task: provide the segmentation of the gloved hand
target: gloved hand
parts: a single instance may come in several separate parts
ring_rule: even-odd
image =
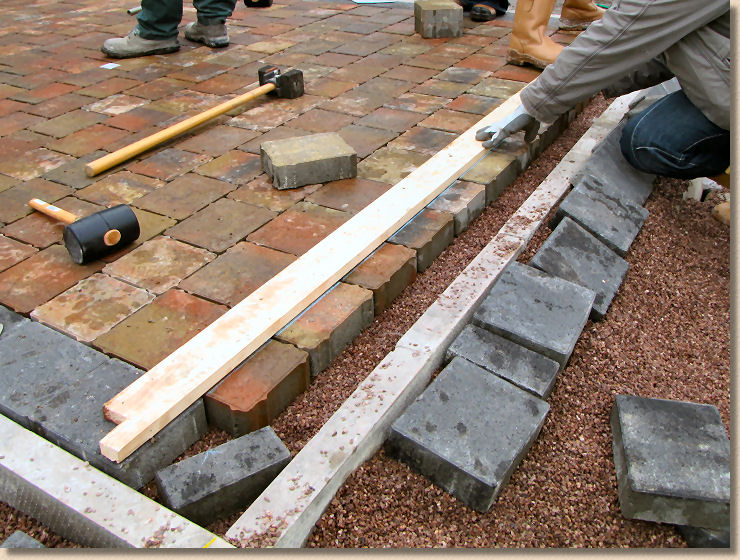
[[[528,114],[521,104],[514,111],[496,123],[480,129],[476,133],[476,140],[485,140],[482,145],[488,149],[495,149],[508,137],[512,134],[521,130],[525,130],[525,141],[528,143],[532,142],[535,138],[539,129],[540,124],[532,115]]]

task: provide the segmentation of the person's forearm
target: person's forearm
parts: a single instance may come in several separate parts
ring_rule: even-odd
[[[600,20],[592,24],[533,82],[521,94],[522,103],[529,114],[543,122],[548,122],[615,81],[630,73],[635,67],[646,63],[660,54],[681,38],[712,21],[727,11],[730,3],[726,0],[706,0],[699,2],[684,0],[616,0]]]

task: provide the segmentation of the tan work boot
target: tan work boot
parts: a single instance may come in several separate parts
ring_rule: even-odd
[[[593,0],[565,0],[561,12],[559,28],[566,31],[578,31],[585,30],[589,24],[601,18],[605,10],[596,5]]]
[[[729,226],[730,224],[730,201],[725,201],[718,204],[713,208],[711,213],[713,217],[722,223]]]
[[[546,35],[546,29],[556,0],[520,0],[516,8],[507,58],[509,62],[519,65],[527,63],[542,69],[555,60],[562,50],[562,46],[556,43]]]
[[[127,58],[169,53],[177,51],[180,47],[177,37],[171,39],[159,40],[151,40],[140,37],[138,27],[131,31],[127,37],[109,39],[104,42],[101,48],[102,52],[108,56],[114,58]]]

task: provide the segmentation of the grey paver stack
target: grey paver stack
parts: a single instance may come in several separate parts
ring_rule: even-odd
[[[43,544],[25,533],[23,531],[17,530],[10,535],[0,546],[0,548],[29,549],[46,548]]]

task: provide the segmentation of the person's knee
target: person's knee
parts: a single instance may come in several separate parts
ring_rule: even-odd
[[[620,148],[623,156],[632,166],[643,171],[643,167],[639,161],[638,156],[637,148],[645,145],[645,139],[640,138],[638,125],[639,121],[639,115],[629,120],[623,129],[620,139]]]

